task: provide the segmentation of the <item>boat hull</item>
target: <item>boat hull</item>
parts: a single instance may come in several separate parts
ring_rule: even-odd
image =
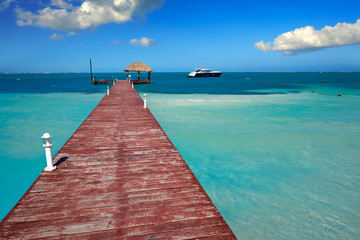
[[[223,73],[221,72],[217,72],[213,73],[197,73],[193,75],[188,75],[188,77],[218,77]]]

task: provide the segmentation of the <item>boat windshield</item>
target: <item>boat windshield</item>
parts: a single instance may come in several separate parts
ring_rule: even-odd
[[[196,72],[211,72],[212,70],[201,68],[196,68]]]

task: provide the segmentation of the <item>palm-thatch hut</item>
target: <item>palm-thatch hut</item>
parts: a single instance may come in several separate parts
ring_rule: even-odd
[[[126,72],[127,72],[127,80],[129,80],[129,72],[138,72],[138,79],[136,80],[131,80],[131,82],[135,84],[144,83],[150,83],[151,81],[151,72],[153,71],[146,63],[140,62],[132,62],[128,67],[123,70]],[[148,77],[146,78],[141,79],[140,76],[140,72],[148,72]]]

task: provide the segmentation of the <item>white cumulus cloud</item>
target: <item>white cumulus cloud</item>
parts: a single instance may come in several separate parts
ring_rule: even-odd
[[[65,31],[73,33],[88,28],[95,28],[100,25],[108,23],[121,23],[132,20],[133,16],[136,15],[144,17],[146,13],[162,6],[164,0],[88,0],[82,1],[81,5],[75,6],[63,0],[52,0],[51,5],[34,13],[18,7],[15,11],[17,16],[17,24],[20,26],[35,26]]]
[[[255,47],[263,51],[278,51],[283,52],[284,55],[293,55],[298,53],[309,52],[319,50],[325,48],[344,46],[349,45],[360,44],[360,18],[354,24],[346,23],[337,23],[334,27],[326,26],[320,30],[316,30],[311,26],[307,26],[302,28],[298,28],[293,31],[287,32],[280,35],[273,41],[273,45],[271,42],[258,41],[260,42],[255,43]]]
[[[151,39],[144,37],[139,38],[141,39],[134,39],[130,40],[130,44],[137,45],[137,46],[150,47],[154,46],[156,44],[156,40],[155,39]]]

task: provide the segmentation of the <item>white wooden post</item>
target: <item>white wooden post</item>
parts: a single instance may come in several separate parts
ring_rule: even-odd
[[[52,171],[56,169],[56,166],[53,166],[52,159],[52,151],[51,146],[52,148],[51,135],[48,133],[44,133],[42,137],[44,145],[43,143],[44,148],[45,146],[45,151],[47,166],[44,170],[47,171]]]
[[[146,97],[148,95],[144,94],[144,104],[143,108],[147,108],[147,105],[146,100],[147,102]]]

